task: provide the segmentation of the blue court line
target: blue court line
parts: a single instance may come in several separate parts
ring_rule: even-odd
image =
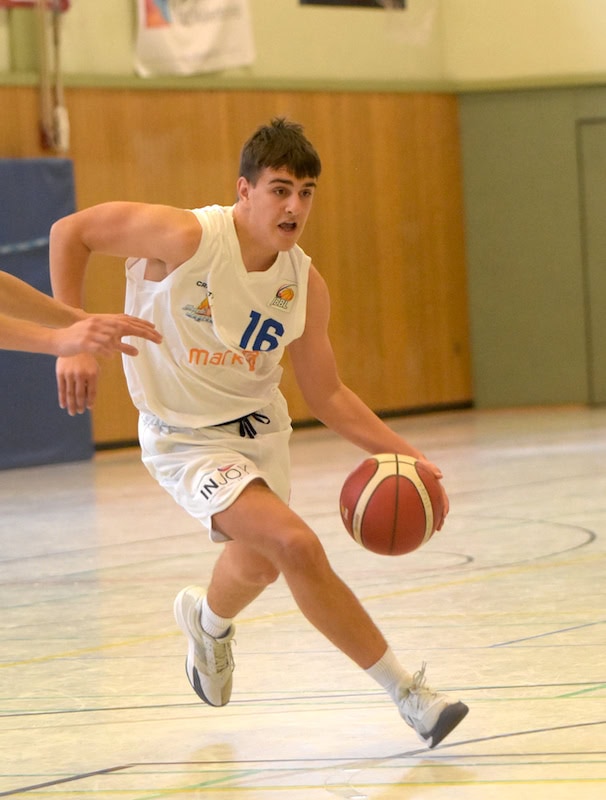
[[[494,648],[502,647],[523,642],[544,638],[571,631],[578,630],[604,624],[605,620],[598,621],[556,630],[531,636],[504,642],[502,642],[491,645],[489,649]]]

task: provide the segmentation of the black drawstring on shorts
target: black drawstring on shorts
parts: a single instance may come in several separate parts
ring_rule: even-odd
[[[253,413],[224,423],[219,424],[215,427],[220,427],[232,424],[239,423],[239,433],[241,437],[255,438],[257,435],[257,431],[251,421],[251,418],[257,422],[264,424],[269,424],[270,418],[265,415],[258,412]]]

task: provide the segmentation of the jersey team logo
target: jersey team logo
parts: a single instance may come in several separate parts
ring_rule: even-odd
[[[198,305],[190,304],[185,305],[182,310],[185,311],[186,316],[198,322],[204,321],[208,322],[212,321],[212,311],[210,306],[207,287],[206,283],[198,282],[198,285],[207,290],[207,294]]]
[[[290,311],[290,307],[296,296],[297,284],[284,284],[277,290],[275,295],[269,303],[269,307],[273,307],[287,312]]]

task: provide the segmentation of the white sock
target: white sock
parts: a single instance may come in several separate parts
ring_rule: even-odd
[[[232,619],[218,616],[210,607],[205,596],[202,604],[201,623],[204,631],[214,638],[220,638],[226,634],[232,623]]]
[[[384,655],[371,667],[365,671],[369,676],[385,689],[395,703],[397,704],[402,692],[412,685],[413,680],[413,676],[403,668],[389,646]]]

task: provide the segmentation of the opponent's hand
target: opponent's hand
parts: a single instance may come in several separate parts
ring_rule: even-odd
[[[66,409],[71,416],[83,413],[92,407],[96,398],[99,366],[95,357],[87,353],[84,353],[69,357],[58,357],[56,365],[56,372],[59,404],[62,409]]]
[[[436,530],[439,531],[443,526],[450,507],[449,500],[442,482],[443,474],[437,465],[422,458],[424,464],[438,480],[442,496],[443,510],[443,514],[441,520],[439,520]]]
[[[117,351],[130,356],[135,356],[138,352],[137,348],[120,340],[125,336],[132,336],[142,338],[158,343],[163,339],[153,324],[144,320],[124,314],[98,314],[90,316],[67,327],[53,330],[54,350],[58,356],[71,356],[83,352],[104,356],[110,356]]]

